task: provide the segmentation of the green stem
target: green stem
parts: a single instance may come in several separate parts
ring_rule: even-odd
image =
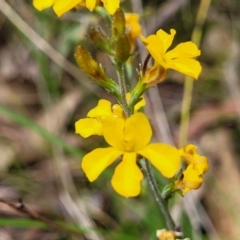
[[[194,79],[188,76],[186,76],[184,84],[184,90],[182,106],[181,113],[181,120],[179,138],[179,147],[180,147],[184,146],[187,142],[188,132],[189,127],[190,111],[191,104]],[[198,11],[196,19],[196,23],[192,34],[192,38],[191,40],[199,47],[200,43],[202,36],[202,30],[204,22],[205,22],[208,11],[211,1],[212,0],[201,0]]]
[[[159,191],[156,180],[155,179],[151,169],[151,165],[149,161],[145,159],[144,158],[145,165],[145,169],[148,181],[157,203],[160,209],[166,220],[167,226],[169,230],[175,230],[175,224],[169,212],[168,208]]]
[[[130,117],[132,114],[132,112],[128,105],[126,97],[127,92],[127,88],[125,79],[124,75],[123,66],[121,63],[118,67],[117,65],[117,69],[118,81],[120,90],[121,102],[120,100],[123,110],[124,108],[124,111],[127,117]]]

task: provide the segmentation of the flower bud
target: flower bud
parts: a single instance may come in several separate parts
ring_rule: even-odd
[[[107,36],[102,33],[100,29],[92,28],[91,28],[89,32],[89,36],[92,41],[96,47],[105,52],[106,52],[111,55],[113,54],[111,44]]]
[[[96,61],[92,58],[90,54],[83,46],[80,45],[76,47],[75,54],[75,58],[80,69],[88,76],[98,82],[99,81],[105,81],[107,80],[107,76],[105,74],[103,70]]]
[[[120,94],[119,92],[118,85],[111,79],[106,75],[103,68],[92,58],[90,54],[85,48],[80,45],[76,47],[75,54],[75,58],[79,66],[84,73],[91,78],[99,85],[107,90],[107,92],[108,92],[112,94],[118,98]]]
[[[122,34],[115,43],[115,58],[116,62],[126,62],[130,55],[131,47],[129,39],[127,35],[126,34]]]
[[[119,36],[120,36],[125,33],[125,26],[126,22],[125,21],[125,17],[123,12],[119,7],[113,16],[111,28],[112,28],[112,38],[115,40],[119,38]]]

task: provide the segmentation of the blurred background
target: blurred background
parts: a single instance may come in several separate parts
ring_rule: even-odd
[[[115,166],[111,166],[94,183],[89,183],[80,167],[80,161],[83,155],[95,148],[107,144],[99,137],[92,137],[85,139],[75,134],[74,122],[86,116],[87,112],[97,104],[98,99],[103,98],[116,102],[103,90],[96,86],[77,68],[74,58],[74,50],[78,43],[84,45],[102,65],[106,67],[108,74],[115,79],[115,73],[106,54],[96,50],[87,37],[87,30],[93,25],[100,24],[105,31],[109,31],[109,25],[96,14],[91,14],[85,9],[71,11],[58,19],[51,9],[41,12],[35,11],[30,0],[0,0],[0,198],[16,202],[19,198],[32,211],[62,225],[62,230],[30,218],[28,214],[23,214],[4,203],[0,202],[0,240],[62,240],[67,239],[108,240],[156,240],[156,230],[164,228],[165,224],[145,180],[142,184],[142,194],[136,198],[126,199],[116,194],[111,186],[110,181]],[[240,240],[240,174],[239,170],[240,138],[240,91],[239,87],[240,65],[240,0],[234,0],[160,0],[142,1],[122,1],[122,8],[140,13],[144,34],[149,35],[161,28],[168,32],[173,27],[177,32],[173,45],[190,40],[194,29],[198,30],[202,53],[199,59],[203,67],[199,80],[194,82],[190,119],[188,141],[197,145],[200,153],[208,157],[211,167],[209,172],[204,176],[205,182],[199,190],[188,193],[184,198],[177,195],[171,203],[171,212],[177,224],[182,226],[185,235],[194,240]],[[178,140],[183,92],[184,76],[173,71],[169,71],[168,78],[156,87],[151,89],[146,96],[147,102],[146,111],[151,121],[154,131],[153,142],[160,141],[178,145]],[[136,69],[148,54],[139,42],[133,70],[132,87],[136,82]],[[196,25],[196,16],[205,14],[206,9],[207,15],[200,25]],[[165,181],[155,172],[159,182]],[[199,13],[200,2],[205,10]],[[74,231],[64,231],[66,227]]]

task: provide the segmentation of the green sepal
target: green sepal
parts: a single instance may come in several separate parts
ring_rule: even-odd
[[[98,85],[102,87],[108,92],[115,96],[118,100],[120,97],[120,92],[119,87],[116,83],[116,82],[109,78],[107,79],[109,80],[105,81],[98,82]]]
[[[173,193],[176,191],[174,187],[175,183],[174,185],[174,182],[172,182],[168,184],[163,188],[161,195],[164,200],[167,200],[172,197]]]
[[[120,93],[118,85],[110,78],[108,76],[106,73],[104,68],[99,63],[94,60],[90,54],[83,46],[80,45],[76,47],[75,54],[75,58],[81,70],[88,76],[94,80],[94,83],[106,89],[107,91],[108,92],[112,94],[118,98],[120,95]]]
[[[138,83],[132,91],[131,94],[129,102],[129,106],[130,108],[134,108],[135,105],[142,100],[142,97],[144,93],[147,88],[146,89],[146,84],[141,82],[140,80]]]

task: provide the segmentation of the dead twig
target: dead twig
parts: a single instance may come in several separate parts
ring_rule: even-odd
[[[57,230],[61,232],[67,233],[71,235],[83,236],[83,234],[79,232],[81,231],[76,231],[56,222],[38,214],[37,212],[31,210],[23,203],[21,199],[18,200],[18,202],[11,201],[6,199],[0,198],[0,202],[5,204],[19,212],[22,213],[26,214],[29,218],[34,219],[40,221],[44,223],[49,227],[53,229]]]

